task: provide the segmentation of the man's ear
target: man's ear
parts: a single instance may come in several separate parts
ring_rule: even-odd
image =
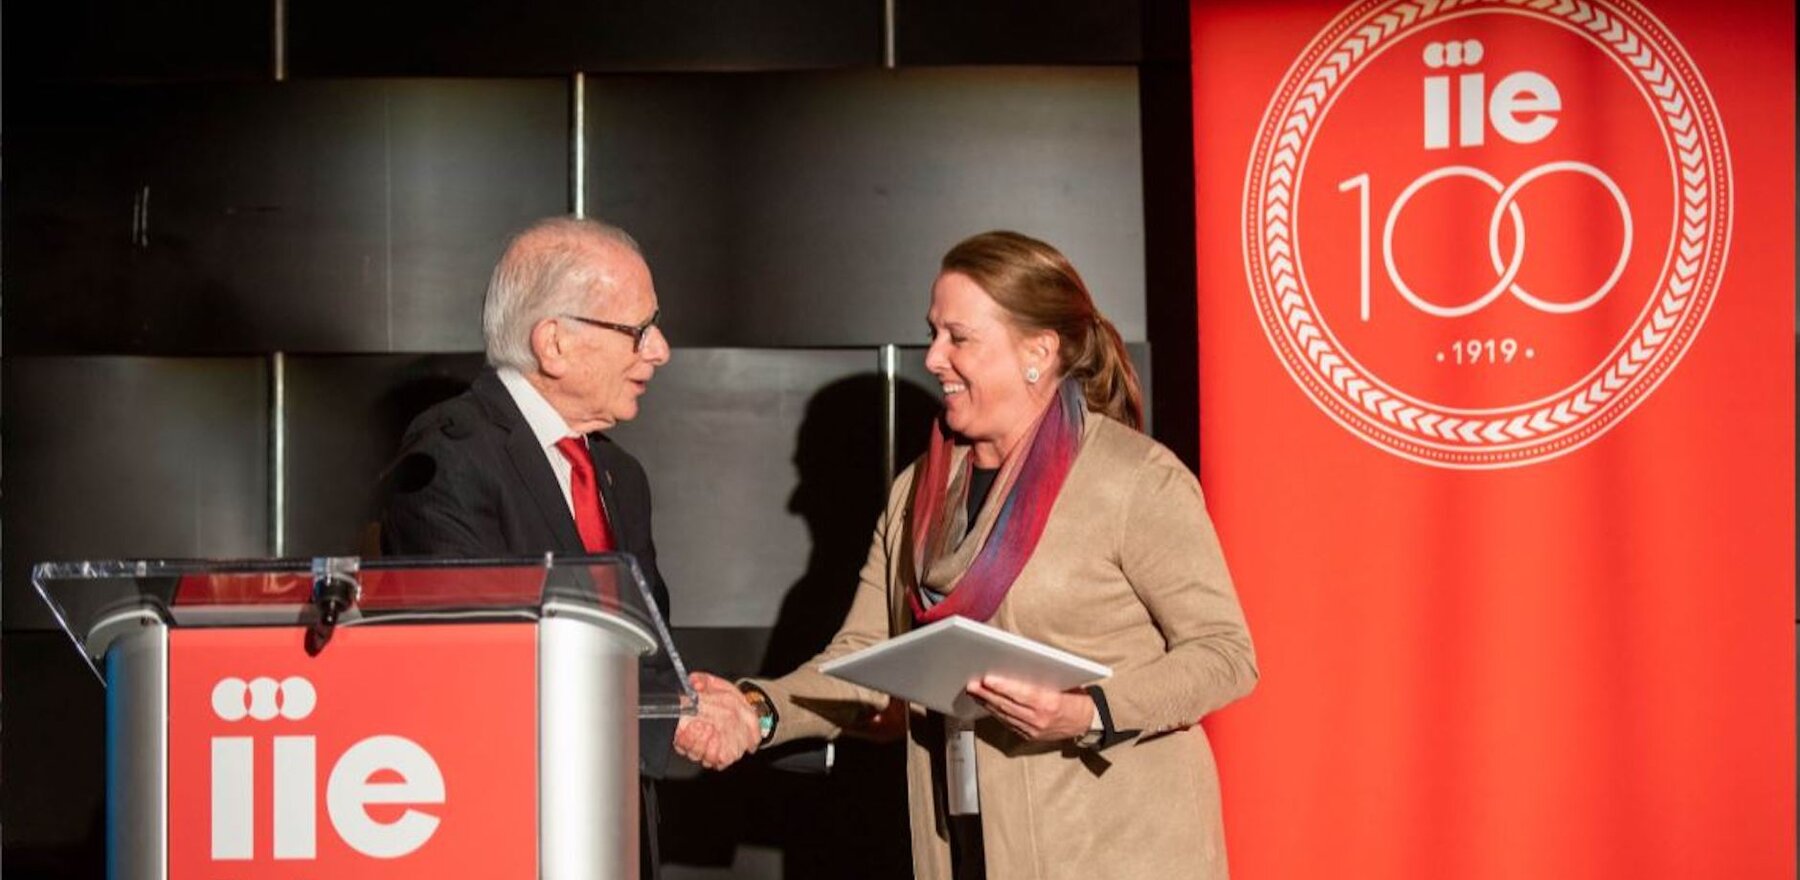
[[[557,319],[547,318],[533,326],[530,336],[530,346],[538,364],[539,371],[552,378],[561,378],[569,369],[568,353],[566,347],[570,339]]]

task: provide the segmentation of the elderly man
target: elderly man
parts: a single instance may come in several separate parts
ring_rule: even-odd
[[[658,327],[659,309],[649,270],[634,241],[622,230],[590,220],[555,218],[538,222],[514,238],[494,271],[484,303],[483,328],[489,366],[466,392],[425,412],[412,423],[405,436],[380,534],[385,554],[477,558],[618,551],[635,555],[665,620],[670,612],[668,592],[658,568],[651,528],[651,496],[642,465],[601,432],[638,414],[639,401],[656,369],[670,360],[670,346]],[[674,725],[646,721],[640,725],[641,773],[650,780],[665,775]],[[646,878],[656,874],[654,789],[645,780],[643,863]],[[644,664],[644,677],[673,676],[671,667],[652,658]],[[739,709],[707,698],[701,712],[735,712]]]

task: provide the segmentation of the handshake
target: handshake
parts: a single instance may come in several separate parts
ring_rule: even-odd
[[[762,739],[762,729],[759,714],[740,689],[730,682],[708,673],[695,671],[688,678],[698,697],[699,707],[697,714],[683,717],[678,721],[674,741],[675,750],[685,758],[711,770],[721,770],[756,750]]]

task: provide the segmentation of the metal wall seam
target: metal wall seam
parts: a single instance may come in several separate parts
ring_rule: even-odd
[[[287,457],[286,436],[285,353],[278,351],[270,354],[270,458],[269,462],[270,498],[270,546],[273,556],[278,558],[286,556],[286,461]]]
[[[272,71],[273,79],[277,82],[284,82],[287,78],[286,40],[288,5],[286,0],[273,0],[273,29],[272,40],[273,44]]]
[[[586,163],[585,110],[585,73],[577,72],[572,75],[571,138],[571,212],[575,218],[585,218]]]
[[[896,29],[896,0],[885,0],[884,5],[883,34],[883,68],[891,70],[897,67],[895,33]]]
[[[897,436],[897,368],[898,346],[892,343],[880,345],[878,352],[879,368],[883,386],[882,423],[883,428],[882,449],[885,484],[889,490],[896,476]]]

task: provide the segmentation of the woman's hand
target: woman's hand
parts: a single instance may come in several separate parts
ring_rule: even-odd
[[[698,714],[679,718],[674,743],[676,751],[684,757],[711,770],[721,770],[734,763],[746,754],[756,751],[761,737],[760,723],[756,712],[734,684],[709,673],[695,671],[690,674],[689,680],[699,699]]]
[[[969,684],[967,691],[1004,724],[1025,740],[1037,742],[1051,742],[1077,738],[1089,732],[1095,715],[1095,708],[1091,697],[1083,690],[1057,691],[989,675]]]

